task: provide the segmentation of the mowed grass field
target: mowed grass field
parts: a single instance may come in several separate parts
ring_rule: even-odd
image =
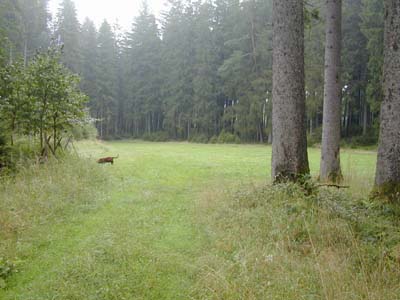
[[[351,231],[345,222],[325,227],[316,220],[306,217],[299,226],[305,230],[298,232],[286,232],[293,220],[291,216],[282,218],[278,214],[287,215],[287,207],[277,206],[288,195],[269,186],[271,153],[271,147],[256,145],[207,145],[183,143],[150,143],[130,141],[116,142],[81,142],[75,146],[83,160],[76,165],[63,162],[58,175],[26,180],[25,184],[33,189],[43,180],[44,184],[34,192],[35,203],[22,197],[33,191],[23,191],[17,187],[0,189],[0,197],[6,197],[8,209],[16,214],[40,203],[45,208],[46,218],[40,218],[40,212],[28,214],[29,224],[13,225],[15,229],[1,234],[0,255],[16,262],[16,271],[7,278],[5,288],[0,289],[0,299],[219,299],[390,299],[396,299],[396,278],[376,287],[365,288],[366,284],[381,282],[364,269],[353,270],[353,265],[342,265],[345,284],[342,288],[338,277],[334,289],[319,264],[331,258],[332,267],[338,268],[354,245],[352,233],[337,252],[328,242],[320,249],[333,249],[320,256],[309,228],[322,228],[314,234],[328,234],[329,241],[342,231]],[[368,194],[372,187],[377,153],[370,151],[342,150],[342,163],[344,176],[351,189],[340,193],[345,197],[361,197]],[[308,149],[313,177],[318,175],[320,149]],[[40,202],[42,192],[49,199],[62,197],[63,201],[77,201],[66,208],[55,201],[47,204]],[[114,165],[97,165],[95,161],[98,157],[118,155]],[[297,202],[298,190],[293,188],[288,201]],[[54,163],[53,167],[35,172],[55,172],[59,163]],[[272,201],[270,207],[259,204],[260,199]],[[305,239],[298,245],[292,244],[296,237]],[[255,190],[256,196],[246,201]],[[287,256],[279,256],[282,250]],[[92,180],[87,179],[92,172]]]

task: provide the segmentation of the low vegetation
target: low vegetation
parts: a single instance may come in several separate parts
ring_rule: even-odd
[[[81,157],[71,156],[22,169],[15,177],[3,180],[0,191],[0,239],[0,299],[7,299],[290,299],[400,299],[400,229],[398,207],[369,199],[376,155],[375,151],[345,150],[342,155],[342,167],[349,189],[318,187],[310,180],[303,186],[288,184],[272,186],[267,183],[271,147],[256,145],[223,145],[179,143],[113,142],[86,142],[76,144]],[[318,170],[319,149],[309,149],[312,175],[316,176]],[[113,166],[94,164],[97,157],[116,155],[120,156]]]
[[[17,175],[10,177],[2,177],[0,183],[0,287],[6,287],[6,281],[9,276],[18,271],[19,264],[23,265],[25,260],[29,260],[39,254],[45,245],[52,243],[55,237],[53,230],[57,227],[65,226],[79,216],[84,215],[95,209],[106,200],[105,190],[108,184],[104,172],[96,166],[93,162],[69,155],[57,160],[53,159],[44,164],[33,164],[25,168],[20,167]]]
[[[276,186],[242,187],[234,192],[222,192],[217,190],[205,193],[199,201],[200,219],[212,237],[213,243],[211,251],[200,259],[201,272],[194,293],[196,299],[400,299],[400,236],[399,223],[400,211],[398,207],[387,204],[382,205],[371,201],[366,197],[354,197],[347,191],[320,188],[307,197],[303,188],[297,185],[289,184]]]

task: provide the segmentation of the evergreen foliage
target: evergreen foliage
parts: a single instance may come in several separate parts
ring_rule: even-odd
[[[138,16],[134,17],[131,29],[124,33],[105,21],[100,28],[96,28],[91,20],[86,19],[83,24],[79,24],[73,0],[63,0],[52,28],[46,7],[47,1],[2,0],[0,4],[0,63],[3,65],[20,57],[32,58],[36,48],[47,48],[51,39],[63,46],[62,60],[69,69],[82,75],[81,88],[89,97],[88,104],[91,116],[96,119],[96,125],[102,138],[134,137],[139,138],[160,132],[167,133],[169,139],[186,140],[196,140],[199,135],[204,140],[219,136],[223,132],[229,132],[244,142],[271,142],[272,40],[272,0],[169,1],[169,7],[158,20],[144,3]],[[383,59],[383,2],[376,0],[345,0],[343,6],[343,56],[342,138],[358,141],[363,134],[363,139],[373,144],[377,135],[380,104],[382,99],[381,74]],[[305,42],[307,122],[309,135],[312,140],[318,141],[322,119],[324,52],[324,16],[322,0],[311,0],[306,3],[305,21],[306,25]]]

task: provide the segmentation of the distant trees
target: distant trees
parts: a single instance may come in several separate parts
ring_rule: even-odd
[[[0,0],[0,62],[11,62],[22,56],[26,65],[28,59],[34,55],[36,50],[44,46],[48,45],[50,32],[48,24],[50,19],[50,15],[47,11],[47,6],[48,0]]]
[[[383,97],[381,112],[381,120],[379,144],[377,165],[375,183],[377,191],[384,196],[386,196],[392,200],[398,202],[400,191],[400,80],[400,5],[398,0],[385,0],[385,24],[384,47]]]
[[[80,25],[77,16],[75,5],[72,0],[62,0],[57,16],[55,27],[54,37],[57,42],[64,47],[63,52],[62,59],[64,63],[72,72],[77,73],[81,71],[80,66],[81,60],[81,56],[79,40],[80,34]]]
[[[161,42],[159,30],[156,21],[155,16],[149,13],[147,6],[143,6],[139,16],[134,19],[131,30],[126,37],[124,53],[127,62],[124,77],[125,77],[126,95],[130,101],[124,104],[125,111],[124,118],[124,128],[131,136],[140,136],[154,132],[161,131],[163,127],[163,98],[161,93],[162,85],[162,71]],[[172,77],[172,71],[167,75]],[[166,95],[164,95],[164,101],[166,101]]]
[[[97,119],[96,125],[103,137],[158,137],[202,141],[222,139],[227,134],[238,140],[246,142],[264,142],[272,140],[272,0],[259,0],[173,1],[158,21],[145,6],[135,19],[131,31],[122,33],[114,25],[102,26],[101,35],[90,19],[79,25],[73,0],[63,0],[56,17],[51,24],[46,7],[47,0],[28,1],[24,0],[2,0],[0,4],[0,65],[25,57],[25,64],[34,56],[36,49],[48,47],[51,39],[63,46],[62,60],[71,70],[82,75],[81,88],[90,97],[89,104],[91,115]],[[350,0],[343,2],[342,101],[340,116],[342,128],[341,136],[349,140],[357,137],[357,143],[376,143],[380,105],[382,100],[381,75],[383,60],[383,5],[381,0]],[[311,0],[307,2],[305,47],[306,119],[310,143],[320,143],[322,122],[324,67],[324,13],[319,18],[312,18],[323,1]],[[113,40],[113,49],[106,50],[101,39]],[[113,57],[104,58],[112,53]]]
[[[118,69],[117,71],[118,52],[115,35],[110,24],[105,20],[100,27],[97,40],[98,44],[97,49],[97,91],[96,116],[101,137],[115,135],[117,131],[117,111],[118,103],[117,95],[118,91],[117,78]]]
[[[367,104],[364,108],[363,131],[364,135],[374,133],[374,131],[368,130],[368,123],[376,127],[379,112],[382,99],[383,99],[382,90],[383,59],[384,47],[384,17],[384,1],[380,0],[363,0],[363,3],[361,17],[362,17],[361,30],[367,41],[366,49],[368,58],[367,69],[366,96]]]
[[[324,89],[322,140],[320,178],[323,181],[340,181],[341,177],[340,158],[341,118],[341,97],[342,90],[341,79],[341,42],[342,0],[326,0],[326,23],[325,64]]]
[[[90,20],[86,19],[82,26],[81,31],[80,37],[81,65],[81,72],[82,78],[81,83],[81,87],[89,98],[88,106],[92,111],[95,116],[96,109],[98,90],[97,83],[99,71],[98,60],[98,33],[94,23]]]
[[[251,142],[272,141],[272,35],[272,0],[259,0],[173,1],[158,21],[145,5],[133,22],[131,30],[124,33],[105,21],[99,29],[88,18],[83,25],[79,24],[73,0],[63,0],[54,22],[50,23],[46,0],[29,1],[23,0],[2,0],[0,4],[0,63],[4,81],[11,80],[7,86],[11,89],[16,84],[24,91],[28,86],[17,84],[13,76],[5,78],[3,74],[17,72],[11,63],[20,60],[27,66],[38,48],[47,49],[51,40],[63,46],[62,61],[69,69],[82,75],[80,86],[89,97],[88,106],[102,137],[137,137],[187,140],[207,142],[225,140]],[[357,137],[358,143],[373,143],[378,135],[380,104],[383,98],[381,73],[383,62],[383,2],[379,0],[350,0],[343,2],[342,82],[335,84],[336,95],[341,91],[342,104],[335,112],[335,125],[340,118],[342,138],[350,139]],[[323,104],[324,58],[324,19],[331,20],[323,14],[315,18],[323,0],[311,0],[306,2],[305,69],[305,91],[294,98],[300,101],[297,109],[303,110],[303,93],[306,99],[305,116],[301,113],[296,116],[308,129],[310,143],[320,143]],[[3,106],[3,112],[10,116],[18,113],[12,110],[14,98],[8,97],[8,107]],[[322,141],[322,148],[332,150],[331,154],[338,153],[338,146],[327,146]],[[9,132],[18,131],[11,120],[6,126]],[[335,134],[328,133],[323,136],[334,137],[337,145],[338,132],[336,124]],[[329,165],[338,166],[339,159],[334,159]],[[334,111],[326,104],[325,109],[330,112]],[[291,79],[291,85],[301,85]],[[18,101],[27,101],[19,96]]]
[[[274,24],[273,35],[273,110],[272,115],[273,121],[272,176],[274,181],[291,180],[296,180],[301,176],[308,173],[309,171],[305,122],[305,96],[304,61],[304,17],[303,13],[304,9],[302,0],[294,1],[286,1],[274,0],[273,5]]]

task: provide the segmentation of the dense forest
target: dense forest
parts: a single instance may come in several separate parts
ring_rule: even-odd
[[[73,0],[62,0],[56,14],[50,13],[51,0],[0,0],[0,299],[232,299],[400,299],[400,0],[166,0],[168,9],[156,17],[144,0],[128,31],[105,20],[98,28],[90,18],[81,23]]]
[[[118,24],[110,24],[105,20],[99,29],[88,18],[80,25],[73,1],[65,0],[61,3],[57,15],[52,17],[49,13],[46,0],[0,0],[0,52],[2,65],[17,61],[26,64],[39,49],[47,49],[51,44],[62,47],[62,61],[73,72],[81,76],[81,89],[89,98],[88,104],[91,115],[101,138],[140,138],[158,140],[174,139],[201,142],[271,142],[272,136],[272,0],[239,0],[196,1],[170,0],[168,8],[158,20],[144,1],[140,14],[132,17],[132,29],[124,33]],[[380,105],[382,98],[383,33],[383,0],[346,0],[343,4],[343,17],[341,129],[341,137],[362,144],[372,144],[377,143]],[[318,143],[321,139],[322,112],[323,108],[325,21],[322,0],[311,0],[305,4],[305,43],[306,113],[309,143]]]

